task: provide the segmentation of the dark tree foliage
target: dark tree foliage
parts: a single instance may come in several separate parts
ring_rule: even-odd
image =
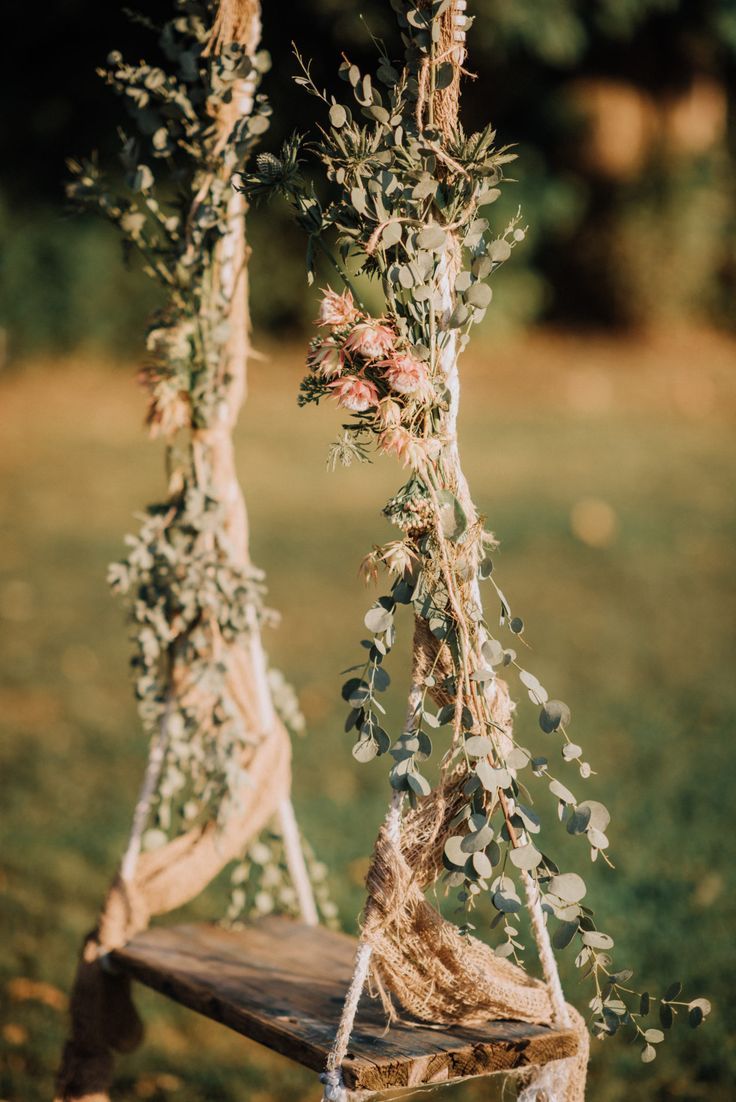
[[[635,177],[622,181],[600,177],[582,155],[585,135],[565,93],[576,80],[619,80],[661,103],[687,93],[696,78],[712,80],[731,101],[736,91],[736,10],[731,0],[545,0],[473,0],[472,67],[479,79],[466,82],[462,106],[469,129],[490,115],[502,141],[510,134],[525,152],[525,171],[510,202],[522,203],[535,230],[521,260],[531,274],[512,313],[521,318],[545,314],[576,323],[637,323],[662,305],[676,311],[685,301],[712,315],[729,296],[728,282],[736,280],[736,258],[729,253],[729,181],[735,141],[695,158],[663,158],[655,146]],[[102,165],[114,167],[120,105],[102,87],[95,71],[114,47],[130,58],[155,57],[155,37],[142,22],[126,18],[124,5],[94,3],[90,0],[55,0],[31,29],[25,7],[9,4],[3,23],[7,48],[2,73],[5,110],[0,121],[0,242],[5,259],[0,274],[0,324],[11,331],[11,347],[33,342],[73,345],[79,337],[126,343],[134,327],[124,309],[141,318],[151,301],[131,306],[142,284],[117,277],[115,302],[125,301],[118,332],[108,328],[111,310],[101,294],[100,272],[111,269],[112,238],[98,247],[100,231],[61,221],[66,157],[99,148]],[[306,58],[313,58],[315,79],[327,82],[343,49],[361,66],[372,54],[371,34],[385,39],[389,53],[398,49],[388,0],[291,0],[286,21],[283,5],[264,4],[264,38],[275,62],[265,87],[275,106],[272,140],[278,144],[292,128],[310,129],[311,107],[293,86],[292,38]],[[305,321],[313,307],[304,305],[298,240],[277,210],[254,228],[256,246],[277,229],[294,248],[286,248],[276,294],[263,295],[256,258],[254,310],[257,322],[271,326]],[[653,269],[689,271],[691,283],[648,294]],[[132,1],[149,21],[159,25],[170,12],[168,0]],[[684,208],[692,227],[673,242]],[[97,263],[95,278],[84,280],[82,252],[89,268]],[[621,272],[634,266],[634,293]]]

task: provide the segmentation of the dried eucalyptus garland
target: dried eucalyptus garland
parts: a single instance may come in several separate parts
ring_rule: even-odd
[[[357,735],[352,754],[361,762],[389,756],[391,786],[415,803],[432,791],[421,765],[433,754],[433,739],[447,732],[440,752],[442,769],[465,763],[464,802],[444,851],[447,888],[456,889],[470,930],[480,901],[489,900],[504,935],[495,952],[518,961],[523,948],[517,917],[523,906],[519,882],[532,880],[555,927],[552,941],[558,950],[576,941],[576,965],[595,987],[590,1004],[593,1034],[604,1039],[627,1026],[642,1043],[642,1060],[649,1062],[679,1011],[696,1027],[711,1010],[706,999],[683,1000],[678,982],[655,998],[630,987],[631,971],[613,968],[611,936],[597,927],[580,875],[562,870],[543,845],[542,823],[527,785],[531,777],[543,783],[570,835],[584,839],[591,857],[609,863],[608,811],[600,802],[577,797],[565,772],[576,769],[575,789],[591,775],[592,768],[569,733],[570,709],[553,698],[522,659],[525,626],[498,585],[492,560],[496,542],[472,503],[457,452],[456,420],[459,397],[457,357],[492,300],[488,279],[526,236],[519,215],[499,232],[484,212],[499,197],[505,166],[515,155],[497,144],[492,127],[468,135],[455,120],[460,59],[439,46],[450,0],[393,0],[406,53],[405,64],[394,64],[382,42],[375,81],[344,57],[339,73],[352,94],[348,104],[317,86],[302,59],[297,82],[325,106],[326,120],[315,142],[290,139],[278,155],[259,153],[255,171],[244,171],[242,186],[249,197],[283,195],[308,236],[308,279],[313,282],[318,252],[326,257],[342,284],[323,292],[316,336],[311,343],[300,398],[302,405],[333,398],[350,416],[329,455],[332,466],[367,460],[372,449],[396,457],[410,474],[383,510],[402,536],[368,554],[362,568],[370,581],[385,567],[394,580],[365,616],[364,656],[342,688],[349,710],[345,728]],[[390,684],[385,660],[396,643],[397,613],[403,605],[413,610],[418,625],[409,715],[396,738],[380,698]],[[500,723],[492,703],[508,691],[498,675],[513,672],[537,712],[542,733],[557,741],[564,771],[551,766],[549,750],[520,745],[509,722]],[[381,317],[370,316],[351,282],[355,270],[379,280],[386,306]],[[323,173],[329,202],[324,203],[300,169],[305,152]],[[498,631],[485,619],[481,599],[482,583],[501,607]],[[658,1010],[661,1029],[647,1024],[653,1007]]]

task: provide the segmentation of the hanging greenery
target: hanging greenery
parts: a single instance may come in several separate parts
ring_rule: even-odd
[[[579,791],[594,771],[570,733],[570,708],[552,697],[527,665],[524,623],[500,588],[494,570],[495,539],[475,509],[458,458],[456,428],[459,388],[457,357],[492,300],[491,277],[526,235],[519,215],[499,230],[491,216],[512,151],[498,144],[492,126],[468,135],[456,119],[460,59],[438,49],[449,0],[420,3],[393,0],[406,53],[406,64],[395,64],[381,42],[375,80],[344,57],[339,72],[350,93],[346,102],[317,86],[301,57],[297,83],[324,105],[325,121],[315,141],[289,140],[278,156],[262,152],[242,182],[249,197],[284,195],[308,237],[308,278],[313,281],[317,254],[322,253],[339,277],[340,287],[323,291],[316,338],[311,342],[300,400],[305,405],[331,398],[349,416],[329,455],[332,466],[366,460],[373,451],[394,456],[408,471],[407,479],[383,510],[401,536],[372,551],[362,563],[366,579],[375,581],[384,567],[392,582],[365,615],[364,655],[342,687],[357,761],[388,757],[390,785],[414,802],[432,791],[422,764],[438,752],[443,771],[464,765],[463,802],[444,850],[446,886],[457,891],[469,932],[481,901],[489,900],[504,935],[495,951],[517,961],[524,948],[517,918],[523,906],[519,883],[530,876],[539,890],[557,950],[576,942],[576,965],[595,987],[590,1004],[593,1034],[604,1038],[627,1026],[642,1042],[642,1060],[649,1062],[679,1012],[697,1027],[711,1009],[706,999],[683,999],[679,982],[656,998],[631,987],[632,972],[612,965],[613,937],[598,928],[580,875],[564,871],[548,850],[530,789],[541,784],[570,835],[584,841],[591,858],[610,864],[607,808]],[[413,689],[407,721],[389,718],[381,699],[390,682],[386,661],[396,642],[399,607],[413,608],[416,619]],[[538,714],[543,743],[523,746],[513,732],[503,671],[512,674]],[[382,317],[369,316],[350,280],[356,270],[380,282],[385,302]],[[329,202],[323,203],[300,169],[307,154],[323,173]],[[481,584],[500,610],[497,625],[483,614]],[[661,1029],[650,1025],[652,1011],[658,1012]]]
[[[121,230],[126,249],[140,252],[146,273],[164,289],[165,305],[153,319],[147,337],[148,361],[141,377],[149,395],[148,420],[152,435],[165,438],[167,449],[168,491],[165,500],[148,507],[138,534],[128,537],[129,555],[110,569],[110,586],[127,604],[134,646],[133,665],[141,719],[152,738],[166,726],[166,752],[151,822],[143,843],[150,848],[196,822],[227,816],[231,801],[244,793],[243,747],[255,737],[248,729],[232,670],[234,648],[275,618],[264,605],[263,575],[248,560],[241,521],[233,522],[230,472],[219,471],[223,412],[229,428],[239,405],[241,383],[230,368],[228,352],[234,296],[246,292],[224,278],[226,236],[232,228],[233,172],[247,159],[269,124],[270,107],[257,88],[270,62],[267,54],[235,41],[210,50],[210,36],[219,6],[212,0],[177,0],[175,16],[158,31],[159,46],[168,62],[167,70],[142,62],[133,66],[114,51],[100,76],[126,102],[134,132],[121,131],[122,188],[113,188],[94,160],[69,163],[74,177],[67,190],[74,203],[100,212]],[[276,671],[270,671],[272,696],[288,727],[301,733],[303,724],[294,693]],[[246,90],[248,111],[239,102]]]

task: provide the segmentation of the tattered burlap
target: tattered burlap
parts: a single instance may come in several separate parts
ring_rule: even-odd
[[[57,1083],[58,1102],[107,1102],[114,1052],[132,1051],[142,1039],[142,1027],[130,996],[129,978],[104,970],[104,954],[125,944],[148,925],[150,918],[168,913],[195,898],[227,863],[241,855],[250,840],[260,833],[290,789],[290,740],[284,727],[278,722],[247,763],[249,786],[244,793],[242,810],[234,812],[222,828],[211,822],[186,833],[166,845],[139,858],[134,879],[126,884],[117,878],[109,890],[96,930],[90,935],[84,945],[70,1001],[71,1036],[65,1048]]]
[[[486,944],[471,936],[463,936],[454,924],[445,920],[426,900],[422,889],[433,883],[438,871],[437,859],[450,832],[449,823],[460,805],[459,791],[463,776],[460,771],[423,801],[417,810],[406,816],[398,846],[383,829],[377,839],[367,885],[369,894],[364,931],[372,949],[373,970],[379,991],[389,991],[408,1012],[420,1020],[441,1024],[472,1025],[496,1019],[511,1019],[537,1024],[552,1024],[553,1012],[547,987],[519,967],[499,957]],[[590,1040],[585,1023],[575,1008],[568,1006],[572,1027],[579,1036],[579,1046],[554,1102],[583,1102]],[[555,1038],[550,1038],[549,1059],[555,1059]]]
[[[463,764],[447,774],[439,786],[404,818],[399,842],[393,841],[385,826],[377,840],[367,881],[368,895],[363,933],[372,947],[372,965],[376,985],[390,1014],[392,1010],[385,992],[390,992],[409,1013],[421,1020],[437,1023],[471,1025],[494,1019],[512,1019],[536,1024],[557,1025],[547,986],[507,960],[497,957],[491,948],[473,936],[465,936],[426,901],[424,893],[440,876],[445,842],[452,831],[450,824],[464,802],[462,787],[468,772]],[[589,1051],[589,1037],[585,1022],[575,1008],[567,1004],[571,1025],[580,1038],[576,1057],[561,1062],[554,1082],[555,1102],[583,1102]],[[414,645],[414,677],[433,667],[438,684],[450,671],[450,652],[431,635],[424,620],[417,618]],[[506,684],[497,679],[493,713],[501,740],[510,730],[512,708]],[[441,705],[450,702],[443,690],[433,689],[434,700]],[[550,1038],[550,1060],[555,1058],[555,1042]]]

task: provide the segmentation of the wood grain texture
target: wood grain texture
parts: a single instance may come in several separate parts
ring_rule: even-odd
[[[126,947],[111,954],[111,964],[166,996],[318,1072],[323,1071],[352,971],[356,942],[345,934],[302,925],[286,918],[266,918],[240,931],[228,931],[208,924],[152,928],[134,938]],[[451,1028],[404,1021],[387,1030],[381,1004],[363,995],[343,1073],[346,1087],[354,1091],[373,1091],[453,1080],[565,1058],[577,1050],[575,1033],[510,1021],[494,1022],[471,1028]]]

